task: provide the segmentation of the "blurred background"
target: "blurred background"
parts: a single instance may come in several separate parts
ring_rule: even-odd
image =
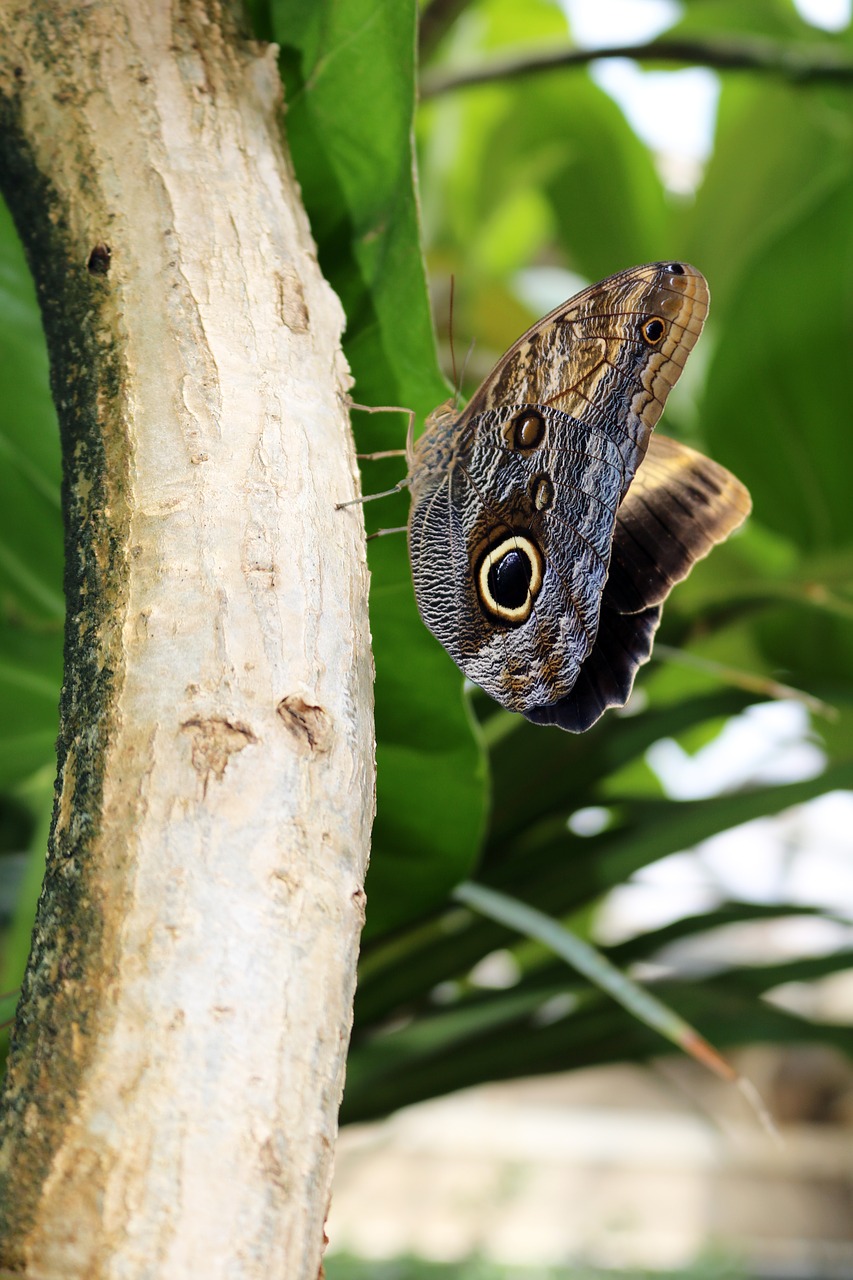
[[[708,276],[713,306],[703,338],[667,407],[663,428],[729,466],[753,491],[754,513],[744,530],[699,566],[668,602],[655,651],[628,704],[579,738],[531,725],[501,710],[463,680],[416,617],[404,538],[370,543],[377,708],[378,809],[337,1178],[329,1224],[331,1278],[639,1276],[853,1278],[853,521],[850,388],[853,371],[853,30],[846,0],[433,0],[422,7],[416,58],[414,5],[373,0],[252,0],[255,34],[279,42],[287,102],[285,129],[324,268],[348,313],[346,344],[359,403],[412,405],[420,418],[451,393],[450,279],[455,280],[452,331],[464,398],[526,326],[584,285],[638,262],[684,257]],[[42,869],[52,795],[63,612],[59,445],[38,311],[20,245],[4,211],[0,229],[0,914],[4,991],[20,983]],[[457,885],[475,880],[552,916],[705,1036],[759,1091],[776,1124],[771,1135],[735,1085],[721,1081],[533,938],[453,898]],[[362,449],[400,447],[405,418],[353,414]],[[403,496],[364,508],[371,529],[405,523]],[[382,461],[363,474],[365,492],[394,484],[401,467]],[[416,86],[417,184],[413,179],[411,135]]]
[[[694,1062],[667,1057],[619,1009],[526,942],[486,925],[445,909],[417,932],[391,928],[388,943],[367,941],[348,1102],[357,1113],[363,1059],[373,1088],[424,1096],[476,1080],[505,1080],[400,1112],[382,1126],[345,1130],[329,1227],[333,1248],[372,1259],[410,1254],[448,1264],[448,1275],[482,1275],[610,1272],[785,1277],[853,1277],[853,973],[853,505],[846,470],[853,326],[853,43],[849,3],[597,0],[533,4],[471,2],[423,7],[417,136],[422,223],[442,368],[470,394],[504,349],[532,322],[585,285],[630,264],[673,256],[693,261],[709,278],[713,306],[705,335],[667,406],[663,429],[709,452],[749,484],[756,508],[747,528],[709,558],[669,600],[658,646],[623,716],[613,714],[578,742],[523,726],[469,689],[486,754],[485,838],[471,874],[559,916],[706,1033],[760,1090],[784,1143],[766,1135],[738,1092]],[[383,966],[394,963],[421,972],[367,1029]],[[559,65],[564,51],[629,48],[636,54]],[[374,860],[376,892],[386,883]]]

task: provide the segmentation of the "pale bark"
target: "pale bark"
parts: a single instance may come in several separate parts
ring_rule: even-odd
[[[347,437],[340,304],[323,280],[280,133],[276,52],[242,40],[216,0],[0,0],[0,107],[2,183],[27,245],[45,317],[65,456],[69,616],[55,825],[4,1099],[0,1151],[1,1263],[38,1278],[317,1277],[349,1028],[373,795],[372,695],[360,509],[334,510],[334,501],[353,495],[354,460]]]

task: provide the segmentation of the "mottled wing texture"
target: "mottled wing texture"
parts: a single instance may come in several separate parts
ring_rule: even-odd
[[[607,707],[626,703],[638,666],[649,657],[664,598],[695,562],[743,520],[750,506],[747,492],[727,471],[685,447],[650,434],[701,330],[709,301],[704,277],[686,264],[662,263],[628,270],[576,296],[531,329],[509,350],[460,415],[446,405],[432,414],[416,447],[411,473],[410,555],[417,602],[423,619],[467,676],[505,706],[535,720],[578,732],[592,725]]]
[[[470,451],[457,457],[429,492],[417,484],[409,525],[410,556],[417,601],[423,620],[467,676],[507,707],[525,713],[539,704],[554,702],[572,687],[597,635],[601,595],[606,579],[617,510],[625,481],[624,463],[617,444],[606,435],[554,409],[540,409],[546,428],[546,441],[529,458],[507,447],[503,436],[514,410],[491,410],[474,420]],[[476,572],[484,554],[503,538],[531,541],[543,551],[544,577],[528,618],[520,625],[505,625],[485,610]],[[547,509],[537,509],[538,492],[544,481],[553,486],[553,501]]]

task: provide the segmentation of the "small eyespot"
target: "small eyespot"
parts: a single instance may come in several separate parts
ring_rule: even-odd
[[[663,321],[657,317],[653,317],[644,323],[641,330],[643,337],[648,344],[654,346],[660,342],[665,333],[665,326]]]
[[[681,275],[685,274],[685,268],[680,262],[673,262],[667,265],[670,272],[677,275]]]
[[[510,448],[520,451],[525,452],[535,449],[541,445],[545,437],[545,422],[543,416],[534,409],[526,409],[516,416],[504,430],[505,439]]]
[[[544,474],[532,477],[529,490],[535,509],[539,511],[547,510],[552,505],[554,498],[554,486],[550,478]]]

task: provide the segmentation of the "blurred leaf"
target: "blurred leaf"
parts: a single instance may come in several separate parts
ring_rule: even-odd
[[[737,1074],[696,1031],[645,987],[638,984],[620,970],[599,950],[543,912],[535,911],[526,904],[478,884],[468,883],[456,887],[454,898],[487,918],[516,930],[546,946],[601,992],[615,1001],[642,1023],[673,1043],[723,1078],[733,1081]]]
[[[56,624],[57,645],[61,648],[63,542],[60,503],[60,454],[57,421],[49,390],[47,355],[33,283],[8,209],[0,202],[0,605],[5,613],[33,620],[47,620]]]
[[[839,463],[839,429],[848,409],[847,358],[853,333],[853,269],[844,252],[853,206],[853,183],[846,181],[810,208],[756,258],[731,301],[708,378],[704,404],[708,436],[717,451],[741,475],[752,491],[757,519],[774,530],[793,537],[806,552],[853,545],[853,507],[846,470]]]
[[[60,504],[60,446],[56,416],[49,389],[47,352],[33,284],[15,228],[4,204],[0,203],[0,812],[22,811],[18,785],[54,771],[63,642],[63,535]],[[9,847],[22,854],[28,842],[23,839]],[[31,808],[25,796],[22,810],[33,820]],[[34,855],[34,864],[41,880],[41,857]],[[25,923],[27,945],[32,912]],[[16,867],[15,885],[21,877]]]
[[[643,1060],[660,1053],[660,1037],[600,994],[568,1000],[562,984],[544,992],[486,992],[450,1011],[439,1010],[359,1044],[350,1055],[342,1118],[343,1123],[368,1120],[422,1099],[485,1081],[510,1079],[617,1061]],[[655,995],[722,1049],[747,1043],[808,1041],[816,1038],[849,1051],[850,1027],[823,1023],[817,1036],[812,1024],[767,1002],[757,1002],[753,994],[740,995],[724,982],[667,982],[654,985]]]
[[[676,736],[687,728],[737,714],[750,700],[740,691],[724,691],[698,697],[686,697],[670,705],[631,717],[604,716],[594,728],[582,736],[538,731],[542,728],[519,719],[513,733],[498,743],[493,752],[494,799],[489,843],[496,856],[518,836],[544,820],[555,817],[563,824],[574,809],[609,800],[599,789],[603,779],[609,779],[639,757],[659,738]]]
[[[716,144],[696,203],[686,220],[686,255],[699,263],[711,282],[712,305],[711,324],[729,330],[728,304],[734,289],[751,287],[751,274],[745,274],[754,256],[805,219],[826,195],[848,180],[853,139],[853,126],[846,101],[834,92],[813,87],[799,88],[770,81],[758,83],[742,78],[726,79],[720,101]]]
[[[836,788],[853,788],[853,761],[830,767],[820,778],[695,801],[624,801],[618,808],[620,823],[595,837],[575,837],[558,818],[531,829],[526,839],[517,839],[510,848],[494,850],[478,872],[478,880],[520,897],[551,915],[567,916],[595,901],[641,868],[739,824],[774,813]],[[512,934],[506,929],[457,909],[401,938],[368,950],[356,999],[356,1030],[399,1014],[441,984],[465,976],[482,957],[507,944]]]
[[[426,103],[419,116],[420,159],[431,260],[437,273],[457,275],[456,333],[476,341],[481,375],[535,315],[518,316],[507,303],[496,305],[496,295],[511,282],[514,273],[538,261],[553,262],[557,245],[563,263],[582,276],[595,280],[629,264],[672,253],[663,193],[652,159],[633,133],[618,106],[582,70],[564,74],[496,84]],[[448,63],[469,65],[499,49],[566,44],[566,20],[553,6],[525,6],[495,1],[476,5],[476,20],[459,23],[444,47]]]
[[[53,809],[54,789],[54,769],[51,764],[30,777],[13,792],[12,800],[27,816],[27,825],[20,848],[28,851],[24,873],[18,876],[19,881],[17,899],[3,947],[0,968],[0,993],[17,988],[22,979],[29,952],[33,921],[43,877],[46,850]]]
[[[704,36],[722,32],[728,35],[752,34],[792,40],[824,43],[828,39],[826,31],[819,30],[805,22],[792,0],[754,0],[747,6],[735,0],[701,0],[701,3],[689,3],[682,6],[682,17],[667,31],[666,36]]]

